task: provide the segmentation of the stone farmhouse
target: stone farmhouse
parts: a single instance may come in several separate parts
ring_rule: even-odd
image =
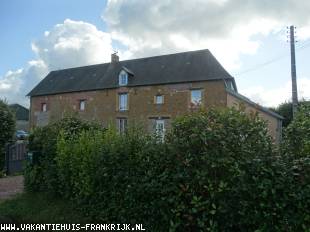
[[[75,114],[84,119],[98,121],[104,126],[113,123],[122,133],[129,124],[138,123],[150,132],[154,131],[163,137],[165,132],[170,126],[172,120],[178,116],[190,113],[200,108],[221,107],[239,107],[241,103],[247,112],[258,112],[259,116],[268,122],[269,133],[277,144],[281,139],[282,118],[281,116],[255,103],[238,93],[234,78],[223,68],[209,50],[194,51],[121,61],[116,54],[111,54],[111,62],[107,63],[52,71],[29,93],[30,99],[30,127],[43,126],[50,122],[58,120],[65,116]]]

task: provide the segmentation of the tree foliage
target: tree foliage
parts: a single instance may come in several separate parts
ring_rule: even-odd
[[[284,117],[283,123],[283,127],[287,127],[289,125],[293,118],[292,105],[292,103],[290,102],[284,102],[277,107],[273,109],[272,110]],[[304,100],[299,102],[299,107],[306,106],[310,106],[310,101],[306,101]]]
[[[100,126],[93,122],[84,121],[74,117],[66,117],[66,118],[43,127],[38,127],[34,129],[31,133],[29,137],[29,144],[28,148],[33,154],[33,164],[27,165],[25,173],[25,184],[27,188],[36,191],[36,190],[47,191],[54,193],[57,192],[57,181],[58,179],[55,161],[56,152],[57,144],[57,139],[61,131],[63,132],[64,136],[72,138],[79,135],[80,132],[86,130],[101,130]]]
[[[0,99],[0,172],[4,165],[5,145],[7,143],[13,139],[13,135],[15,130],[15,118],[9,107],[6,102]]]
[[[28,187],[51,192],[74,202],[82,212],[95,222],[117,223],[122,222],[143,224],[148,231],[305,231],[310,226],[310,218],[307,211],[310,206],[309,168],[310,162],[305,159],[286,159],[273,151],[271,139],[268,135],[265,123],[256,115],[248,115],[244,112],[233,109],[213,110],[180,117],[174,122],[171,130],[166,137],[165,143],[159,143],[157,139],[141,132],[140,128],[131,128],[123,135],[112,129],[101,131],[87,128],[75,130],[69,133],[64,124],[56,130],[55,141],[43,141],[44,136],[34,133],[34,137],[40,137],[44,145],[37,141],[35,148],[41,148],[42,157],[46,156],[48,150],[53,150],[52,158],[41,158],[43,162],[30,166],[28,173],[36,173],[36,178],[26,174],[26,183],[31,183],[31,178],[37,181],[35,185],[28,185]],[[47,175],[52,169],[53,177]],[[35,138],[29,140],[34,145]],[[51,183],[47,189],[45,183]]]
[[[282,143],[283,151],[285,154],[295,158],[310,157],[310,105],[304,105],[299,107],[295,117],[289,125],[284,131],[284,135]]]

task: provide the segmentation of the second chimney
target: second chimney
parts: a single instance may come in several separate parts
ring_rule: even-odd
[[[119,55],[118,57],[117,52],[113,53],[111,55],[111,63],[114,63],[119,62]]]

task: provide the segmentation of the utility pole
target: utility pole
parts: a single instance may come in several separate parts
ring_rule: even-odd
[[[291,69],[292,87],[292,105],[293,119],[297,111],[298,102],[297,89],[296,73],[296,69],[295,50],[295,36],[294,31],[295,27],[293,26],[294,25],[290,26],[290,42],[291,60]]]

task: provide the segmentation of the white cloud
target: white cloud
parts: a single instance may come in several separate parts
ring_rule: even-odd
[[[27,106],[29,105],[29,100],[25,96],[40,80],[43,77],[47,74],[47,68],[45,64],[40,60],[32,60],[34,61],[29,61],[26,67],[22,69],[19,69],[15,71],[8,71],[3,78],[0,78],[0,97],[7,99],[10,103],[14,103],[18,102],[20,104]]]
[[[62,23],[58,24],[42,33],[42,37],[31,44],[32,51],[36,54],[36,61],[31,61],[22,69],[8,72],[0,78],[0,97],[6,98],[11,102],[28,102],[24,95],[32,88],[51,70],[106,62],[110,60],[110,55],[113,51],[112,44],[113,40],[119,41],[120,59],[126,59],[192,50],[208,48],[228,70],[232,71],[240,68],[242,64],[240,58],[240,54],[255,54],[260,45],[260,40],[255,35],[267,36],[271,33],[278,33],[280,29],[291,24],[298,24],[300,40],[310,38],[310,1],[296,0],[271,1],[267,0],[251,0],[247,1],[239,0],[165,0],[109,0],[102,16],[108,27],[108,32],[99,31],[94,25],[86,22],[67,19]],[[265,89],[261,86],[250,90],[244,90],[264,105],[273,105],[277,103],[270,91]],[[309,86],[307,81],[300,89],[306,97],[309,91]],[[279,95],[289,98],[284,93],[288,87],[280,87],[276,90]]]
[[[110,56],[113,50],[112,45],[112,40],[110,34],[99,30],[92,24],[80,21],[75,21],[68,19],[66,19],[63,24],[57,24],[49,31],[44,33],[44,37],[32,44],[32,49],[37,55],[41,59],[46,63],[50,70],[86,65],[106,62],[110,60]]]
[[[255,54],[260,45],[260,41],[254,38],[255,35],[261,35],[266,36],[271,33],[276,33],[282,28],[292,23],[296,23],[303,28],[310,28],[310,16],[308,13],[310,9],[310,1],[294,0],[273,1],[265,0],[252,0],[248,1],[238,0],[224,0],[220,1],[210,0],[181,0],[175,1],[169,0],[165,1],[159,0],[132,0],[128,1],[124,0],[109,0],[102,16],[109,28],[113,39],[118,40],[128,47],[127,56],[132,57],[142,57],[175,52],[208,48],[221,62],[228,70],[232,71],[238,69],[241,64],[239,58],[241,54]],[[305,39],[310,37],[309,30],[301,29],[301,38]]]
[[[52,70],[85,65],[107,62],[110,60],[110,56],[113,50],[112,47],[112,42],[110,34],[99,30],[93,25],[85,22],[66,19],[64,23],[55,25],[51,30],[45,31],[43,37],[31,44],[32,51],[36,54],[37,58],[36,60],[29,61],[25,68],[19,69],[15,71],[9,71],[2,77],[0,77],[0,98],[6,98],[11,104],[16,102],[28,106],[30,101],[25,96],[39,81],[46,76],[48,72]]]
[[[291,82],[289,81],[285,83],[285,84],[273,89],[266,89],[266,87],[260,86],[252,87],[244,89],[241,89],[240,92],[241,93],[248,97],[253,101],[262,105],[270,107],[278,106],[280,104],[286,101],[291,101]],[[298,90],[298,96],[299,100],[305,99],[306,100],[310,100],[310,78],[300,78],[297,80]]]

